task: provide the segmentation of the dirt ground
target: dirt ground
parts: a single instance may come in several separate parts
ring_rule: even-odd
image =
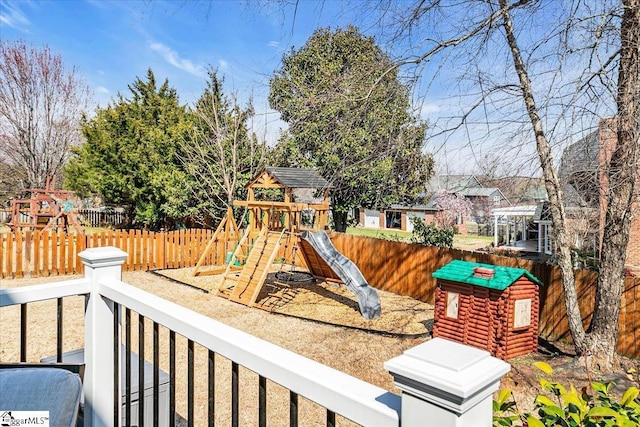
[[[383,368],[384,362],[429,339],[433,316],[433,306],[409,298],[381,292],[382,317],[375,320],[366,320],[360,315],[355,298],[342,288],[325,285],[298,284],[287,290],[290,297],[272,312],[247,307],[216,296],[214,291],[221,282],[213,276],[193,277],[189,268],[151,273],[141,272],[123,273],[123,281],[172,301],[243,331],[398,394],[391,377]],[[535,361],[543,360],[555,368],[553,380],[579,388],[589,381],[604,379],[594,372],[588,373],[574,363],[568,347],[555,343],[542,343],[537,353],[511,360],[512,371],[502,380],[501,386],[512,389],[521,410],[530,410],[535,395],[539,393],[539,379],[543,375],[532,366]],[[55,301],[29,304],[28,323],[28,361],[36,361],[55,352]],[[0,361],[14,361],[19,359],[19,307],[0,308]],[[82,346],[82,319],[83,297],[65,298],[64,325],[65,352]],[[220,406],[216,413],[216,422],[226,426],[229,416],[230,362],[216,354],[216,400]],[[257,425],[254,407],[257,400],[257,380],[255,374],[244,369],[240,375],[241,399],[242,426]],[[271,425],[278,425],[288,415],[288,392],[270,382],[268,410]],[[206,417],[206,381],[196,380],[195,403],[196,426]],[[623,372],[632,365],[640,371],[640,361],[625,359],[619,373],[607,378],[616,381],[618,393],[631,385],[640,386],[627,378]],[[323,425],[322,410],[307,402],[301,402],[301,415],[308,425]],[[70,279],[74,276],[0,281],[0,288],[18,287]],[[186,374],[178,371],[177,392],[177,410],[179,414],[186,414]],[[206,350],[196,347],[196,378],[206,377]],[[178,341],[178,366],[186,367],[186,343]],[[149,324],[145,334],[145,357],[150,360],[151,328]],[[162,370],[168,371],[168,350],[162,346],[160,357]],[[168,331],[160,329],[161,342],[167,342]],[[347,421],[338,419],[338,426],[351,425]],[[133,327],[133,342],[137,342],[137,328]],[[180,425],[185,419],[179,418]]]

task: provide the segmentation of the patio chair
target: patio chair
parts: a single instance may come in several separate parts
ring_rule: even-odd
[[[84,365],[75,364],[8,363],[10,364],[0,364],[0,399],[4,413],[0,415],[10,419],[12,411],[48,411],[50,426],[76,427],[79,415],[80,401],[82,393],[82,380]]]

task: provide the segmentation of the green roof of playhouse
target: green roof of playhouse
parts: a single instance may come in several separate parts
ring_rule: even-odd
[[[527,270],[519,268],[514,268],[488,264],[484,264],[458,260],[454,260],[432,273],[432,276],[439,279],[458,282],[499,290],[503,290],[514,283],[523,276],[527,278],[538,285],[544,284]],[[494,270],[494,275],[490,278],[478,277],[474,275],[474,269],[478,267],[490,269]]]

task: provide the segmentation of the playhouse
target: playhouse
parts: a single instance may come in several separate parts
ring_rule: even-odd
[[[454,260],[433,273],[437,281],[433,336],[446,338],[489,351],[493,356],[506,360],[536,351],[538,340],[539,286],[543,284],[527,270],[514,268]]]
[[[228,208],[227,215],[221,222],[198,262],[193,275],[223,274],[223,281],[217,290],[217,295],[238,303],[272,311],[283,297],[275,292],[267,292],[267,298],[260,299],[269,275],[277,264],[281,270],[287,264],[292,271],[296,266],[306,267],[313,279],[345,285],[357,296],[362,315],[368,318],[377,318],[380,314],[380,301],[376,290],[370,287],[355,264],[337,251],[324,231],[327,227],[329,215],[329,183],[313,169],[267,167],[250,180],[247,186],[247,201],[233,201],[233,207],[244,208],[246,221],[244,232],[237,225],[232,207]],[[204,261],[209,253],[220,241],[228,251],[224,265],[204,268]],[[281,280],[274,282],[280,286],[290,286],[286,281]]]

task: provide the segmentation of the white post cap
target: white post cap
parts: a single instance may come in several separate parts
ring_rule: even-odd
[[[81,259],[84,265],[92,267],[101,267],[118,266],[123,264],[128,255],[127,253],[118,248],[109,246],[110,247],[101,247],[89,248],[77,254]]]
[[[440,338],[435,338],[422,344],[407,350],[401,355],[386,362],[384,366],[394,378],[396,386],[404,392],[422,400],[427,401],[459,415],[463,414],[492,394],[498,388],[500,379],[512,368],[508,363],[491,356],[489,352]]]

